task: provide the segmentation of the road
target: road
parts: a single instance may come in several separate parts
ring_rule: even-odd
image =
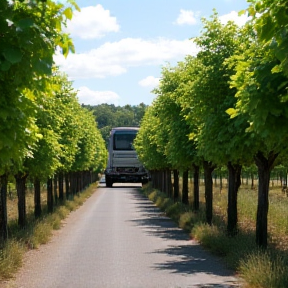
[[[12,281],[8,282],[5,288],[62,288],[66,287],[73,288],[114,288],[190,287],[239,287],[236,278],[222,266],[220,260],[206,253],[201,247],[164,215],[148,200],[140,194],[138,184],[114,184],[112,188],[107,188],[102,183],[95,193],[76,211],[72,212],[65,221],[61,230],[57,231],[49,243],[27,253],[23,267]]]

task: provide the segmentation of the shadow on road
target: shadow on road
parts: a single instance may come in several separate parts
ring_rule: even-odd
[[[218,276],[229,276],[234,277],[233,272],[226,269],[221,260],[208,253],[195,241],[190,239],[189,235],[179,228],[177,226],[171,219],[167,217],[148,199],[137,191],[131,191],[131,195],[140,215],[137,219],[131,220],[133,224],[142,228],[149,236],[158,237],[167,242],[166,248],[151,252],[151,253],[164,254],[168,255],[170,260],[164,263],[155,263],[153,267],[154,269],[165,270],[169,270],[173,273],[190,274],[196,273],[199,274],[206,274]],[[232,282],[227,285],[211,284],[197,287],[235,287],[235,281],[231,280]]]

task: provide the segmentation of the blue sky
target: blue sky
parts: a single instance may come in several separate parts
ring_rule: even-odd
[[[201,17],[209,18],[213,13],[213,8],[215,8],[224,24],[227,20],[233,20],[241,25],[248,19],[244,16],[238,18],[238,12],[248,7],[246,0],[149,0],[142,1],[138,0],[107,0],[103,1],[89,0],[76,0],[82,12],[76,12],[72,20],[68,22],[66,32],[70,33],[76,49],[76,54],[69,54],[66,59],[60,55],[55,55],[55,63],[60,66],[60,70],[65,72],[73,82],[73,86],[78,92],[79,103],[94,105],[105,103],[123,106],[127,104],[136,105],[143,103],[150,105],[155,97],[151,91],[158,85],[162,67],[170,64],[174,66],[179,61],[183,61],[186,55],[196,55],[198,50],[191,38],[199,36],[202,26]]]

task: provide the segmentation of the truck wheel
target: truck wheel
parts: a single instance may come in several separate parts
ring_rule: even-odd
[[[106,187],[107,187],[111,188],[113,184],[113,183],[111,178],[106,176]]]

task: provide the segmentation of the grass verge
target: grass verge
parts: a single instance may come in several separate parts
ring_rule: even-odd
[[[178,224],[178,226],[185,230],[205,248],[215,255],[221,256],[228,268],[233,269],[245,282],[245,287],[254,288],[284,288],[288,287],[288,261],[287,244],[283,244],[283,234],[281,231],[286,231],[287,223],[279,219],[279,212],[274,214],[279,208],[279,201],[274,201],[280,196],[271,197],[269,220],[272,225],[269,229],[269,239],[270,243],[269,248],[265,251],[258,248],[255,243],[255,217],[256,197],[253,199],[253,191],[241,190],[238,199],[239,234],[233,238],[226,235],[226,223],[225,214],[227,207],[227,201],[223,201],[228,194],[222,193],[214,196],[213,226],[205,224],[205,207],[203,198],[200,204],[200,211],[194,212],[191,207],[178,202],[174,203],[166,194],[153,189],[148,185],[141,190],[152,201],[164,212]],[[287,200],[284,197],[281,201],[282,205]],[[284,220],[287,216],[283,215]]]
[[[63,205],[55,207],[54,212],[49,214],[44,210],[43,215],[40,219],[35,220],[31,211],[29,215],[27,215],[28,223],[25,229],[19,229],[16,220],[13,220],[8,223],[9,238],[4,247],[0,251],[0,280],[6,280],[12,277],[22,265],[23,256],[27,250],[37,248],[41,245],[47,243],[53,234],[53,230],[57,230],[61,228],[61,221],[67,217],[71,211],[75,210],[85,202],[85,200],[91,196],[99,183],[95,183],[91,185],[84,191],[74,196],[74,199],[65,201]]]

